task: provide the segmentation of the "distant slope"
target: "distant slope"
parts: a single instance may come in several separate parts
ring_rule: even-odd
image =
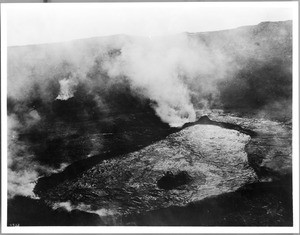
[[[220,101],[225,107],[236,108],[241,108],[246,106],[248,108],[260,109],[270,113],[271,118],[277,115],[281,118],[281,113],[272,113],[271,107],[275,108],[277,112],[284,107],[287,116],[291,117],[291,107],[286,107],[291,105],[292,85],[292,21],[286,21],[284,22],[264,22],[254,26],[247,26],[234,29],[214,32],[189,34],[189,36],[198,40],[207,46],[210,50],[227,58],[226,61],[229,68],[233,72],[227,74],[225,79],[221,79],[218,87],[220,94]]]

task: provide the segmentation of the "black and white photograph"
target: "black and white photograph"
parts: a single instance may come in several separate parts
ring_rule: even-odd
[[[176,232],[223,232],[240,231],[299,232],[299,178],[298,1],[266,2],[152,2],[52,3],[1,3],[1,182],[2,188],[1,225],[4,232],[79,232],[159,232],[163,231]]]

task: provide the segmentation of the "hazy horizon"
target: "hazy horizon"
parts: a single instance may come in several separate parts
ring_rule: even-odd
[[[271,22],[292,20],[293,16],[293,2],[241,3],[220,3],[191,2],[187,3],[101,3],[49,4],[3,4],[3,11],[7,17],[7,46],[18,46],[44,44],[63,42],[98,37],[102,37],[122,34],[131,36],[152,37],[171,35],[187,32],[192,33],[217,31],[236,28],[244,26],[256,25],[262,22],[271,21]]]
[[[50,42],[31,44],[17,45],[7,46],[10,47],[17,47],[34,46],[45,45],[54,44],[58,44],[71,42],[85,40],[93,39],[110,37],[121,36],[134,37],[147,38],[147,36],[134,35],[130,34],[111,34],[113,35],[95,36],[79,38],[76,38],[63,41]],[[205,33],[209,33],[222,31],[239,29],[240,28],[245,27],[249,27],[254,26],[263,23],[271,22],[270,23],[282,22],[293,21],[291,20],[284,20],[280,21],[264,21],[257,23],[259,24],[247,25],[240,26],[233,28],[229,28],[218,30],[207,31],[195,32],[180,32],[172,34],[161,35],[157,35],[149,38],[161,38],[176,35],[188,33],[188,34]]]

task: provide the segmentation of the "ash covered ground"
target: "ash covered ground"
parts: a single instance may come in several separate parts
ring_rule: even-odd
[[[120,35],[44,45],[37,45],[8,48],[8,197],[8,225],[77,225],[146,225],[257,226],[292,226],[292,94],[292,21],[279,22],[264,22],[257,25],[209,33],[188,33],[152,39]]]

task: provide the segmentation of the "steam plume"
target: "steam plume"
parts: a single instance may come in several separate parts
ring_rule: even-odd
[[[286,22],[266,22],[258,25],[224,31],[207,33],[185,33],[166,37],[144,38],[117,35],[111,37],[85,40],[59,44],[9,48],[8,53],[8,112],[9,116],[8,135],[8,160],[9,194],[31,195],[33,183],[40,176],[54,172],[73,161],[99,153],[103,146],[100,131],[110,125],[116,130],[113,118],[116,112],[144,112],[150,105],[161,120],[174,128],[196,119],[195,109],[224,108],[228,109],[245,108],[261,116],[290,118],[291,108],[292,81],[292,21]],[[68,136],[77,136],[74,142],[66,140]],[[97,122],[93,127],[85,126],[87,119],[90,123]],[[30,138],[29,135],[42,137],[38,140]],[[87,132],[88,140],[82,138]],[[96,121],[105,120],[100,124]]]
[[[196,117],[194,107],[191,101],[191,92],[184,78],[196,79],[208,69],[211,65],[209,60],[204,60],[207,51],[200,45],[189,39],[186,35],[182,34],[174,38],[160,38],[144,40],[138,40],[123,47],[122,52],[115,60],[106,61],[105,67],[108,71],[110,77],[126,76],[131,82],[132,87],[139,92],[141,96],[145,96],[154,102],[153,107],[160,119],[173,127],[177,127],[181,126],[185,123],[195,121]]]
[[[60,87],[60,92],[56,99],[61,100],[68,100],[70,98],[74,97],[74,94],[76,86],[78,83],[77,81],[70,79],[65,78],[59,81]]]

